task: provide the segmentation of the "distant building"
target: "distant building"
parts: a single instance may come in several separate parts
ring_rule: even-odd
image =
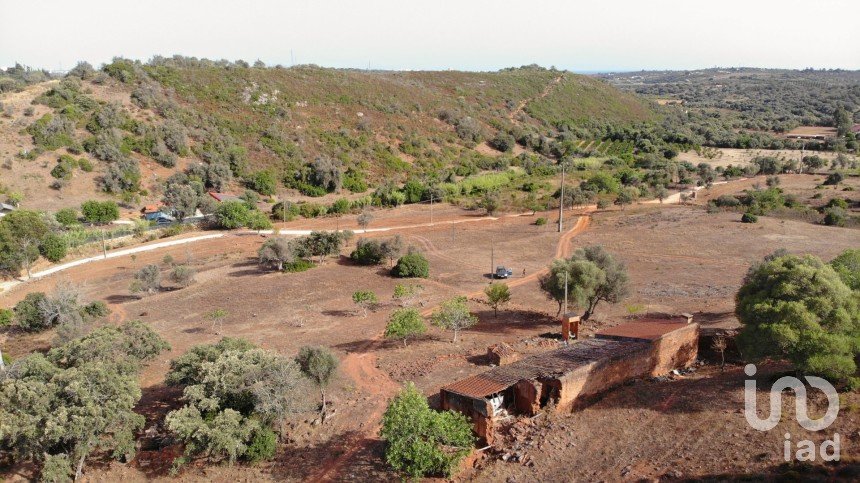
[[[215,192],[211,191],[207,193],[218,202],[231,201],[240,201],[241,199],[237,196],[232,194]]]

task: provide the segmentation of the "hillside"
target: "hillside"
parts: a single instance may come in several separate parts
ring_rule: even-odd
[[[295,199],[321,197],[332,191],[361,193],[387,182],[402,183],[411,177],[430,183],[452,181],[468,175],[520,163],[513,156],[522,153],[533,162],[566,154],[560,147],[562,132],[608,125],[624,126],[652,119],[652,109],[634,95],[622,92],[600,80],[566,72],[530,67],[487,73],[461,72],[383,72],[327,69],[311,66],[265,68],[181,58],[155,59],[148,64],[118,60],[97,71],[83,63],[64,79],[20,85],[0,98],[4,114],[0,121],[0,154],[3,164],[1,191],[21,194],[23,207],[52,211],[97,197],[120,197],[129,209],[160,200],[165,179],[184,170],[208,189],[241,193],[246,185],[264,194]],[[263,176],[265,187],[256,182]]]

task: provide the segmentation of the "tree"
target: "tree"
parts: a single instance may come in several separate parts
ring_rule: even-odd
[[[325,257],[337,254],[339,254],[347,239],[352,236],[352,232],[347,231],[339,232],[330,232],[314,231],[309,235],[299,238],[294,241],[296,255],[303,258],[319,257],[318,263],[322,263]]]
[[[21,268],[25,268],[29,278],[32,264],[37,260],[40,254],[40,247],[44,238],[50,233],[50,229],[41,213],[29,210],[16,210],[0,219],[0,270],[17,276]]]
[[[802,373],[818,374],[833,380],[842,380],[855,376],[856,368],[854,358],[860,351],[860,313],[857,295],[842,280],[834,269],[816,257],[777,254],[750,268],[736,297],[736,315],[743,325],[737,341],[744,355],[753,360],[769,357],[786,358]]]
[[[196,190],[188,184],[168,183],[163,196],[162,202],[171,208],[175,217],[180,221],[187,217],[194,215],[200,202],[200,197]]]
[[[654,190],[654,193],[655,197],[660,201],[661,205],[668,196],[668,191],[666,187],[662,185],[658,185]]]
[[[399,234],[394,237],[382,240],[370,239],[366,239],[362,238],[358,240],[355,250],[350,254],[350,258],[356,262],[363,265],[374,265],[381,264],[384,260],[392,262],[403,252],[403,241]]]
[[[136,373],[139,364],[154,357],[165,343],[151,331],[152,336],[160,341],[156,348],[142,355],[131,353],[136,342],[132,336],[114,344],[90,344],[81,339],[72,342],[79,347],[91,347],[85,354],[66,345],[53,349],[48,355],[34,354],[18,360],[0,377],[0,448],[17,458],[35,461],[42,465],[42,478],[68,479],[74,469],[75,479],[80,478],[86,460],[94,451],[110,452],[115,458],[133,456],[135,435],[143,426],[144,418],[133,411],[141,396]],[[88,338],[102,340],[102,333],[122,330],[113,326],[95,330]],[[103,351],[110,346],[109,356]]]
[[[158,265],[150,264],[142,268],[134,274],[134,280],[130,286],[130,291],[133,293],[137,293],[144,292],[148,294],[154,293],[161,289],[161,273]]]
[[[294,246],[286,237],[275,237],[267,240],[258,251],[258,256],[260,264],[274,267],[279,271],[284,271],[284,265],[294,262],[297,258],[295,252]]]
[[[321,347],[304,346],[300,350],[297,356],[296,361],[304,374],[319,388],[322,402],[321,409],[321,417],[325,420],[326,408],[326,401],[325,390],[336,372],[338,364],[338,360],[328,349]]]
[[[639,197],[639,192],[638,188],[632,187],[624,187],[619,193],[615,201],[621,208],[623,210],[625,205],[633,203]]]
[[[389,317],[383,337],[395,339],[402,339],[405,347],[407,346],[407,339],[421,334],[426,333],[426,327],[420,314],[416,309],[406,308],[402,308],[394,311]]]
[[[833,119],[833,124],[837,129],[837,134],[839,137],[843,137],[850,133],[853,125],[853,120],[851,114],[846,110],[844,106],[840,105],[834,110]]]
[[[440,307],[431,317],[432,324],[443,329],[453,331],[453,342],[458,342],[459,331],[473,326],[478,322],[477,318],[471,314],[468,308],[466,297],[458,296],[443,302]]]
[[[54,290],[50,295],[43,298],[38,302],[38,309],[45,327],[59,327],[58,336],[63,342],[76,338],[85,332],[83,325],[83,314],[80,291],[78,287],[68,282],[61,282],[56,285]]]
[[[497,191],[488,191],[484,193],[484,194],[480,202],[480,207],[483,208],[488,216],[491,216],[495,214],[499,208],[501,203],[500,196]]]
[[[366,234],[367,228],[374,218],[372,214],[368,212],[363,212],[357,216],[357,221],[358,225],[363,229]]]
[[[175,265],[171,271],[170,275],[170,279],[181,287],[187,287],[195,282],[196,271],[194,268],[183,265]]]
[[[90,223],[95,224],[107,224],[119,218],[119,208],[115,202],[111,201],[102,201],[91,200],[84,202],[81,206],[81,210],[85,220]]]
[[[223,320],[230,314],[224,309],[218,308],[206,314],[206,318],[212,321],[212,331],[219,335],[223,327]],[[215,330],[216,326],[218,327],[218,330]]]
[[[721,359],[721,364],[720,366],[722,372],[725,367],[725,351],[727,347],[727,341],[724,335],[720,334],[715,336],[712,343],[712,349],[720,353]]]
[[[44,330],[50,327],[50,321],[45,320],[39,307],[42,302],[47,297],[45,293],[41,292],[30,292],[20,301],[15,305],[13,310],[16,324],[23,329],[29,331],[39,331]]]
[[[393,293],[392,298],[402,306],[408,306],[420,293],[423,288],[421,285],[415,284],[396,284]]]
[[[555,260],[550,267],[550,271],[540,278],[540,286],[547,296],[558,303],[560,315],[565,298],[565,273],[567,273],[567,297],[585,309],[581,320],[588,320],[600,302],[616,303],[629,294],[629,278],[625,265],[616,259],[601,246],[590,246],[578,250],[568,259]]]
[[[340,191],[342,181],[343,167],[340,161],[325,157],[318,157],[310,166],[309,181],[314,185],[322,188],[329,192]]]
[[[830,264],[840,277],[845,284],[854,291],[860,291],[860,249],[847,249],[831,261]]]
[[[248,186],[255,191],[263,195],[270,196],[275,194],[277,187],[277,180],[274,174],[270,171],[266,170],[258,171],[253,174],[248,181]]]
[[[501,283],[491,283],[485,288],[484,292],[488,299],[488,303],[494,310],[494,316],[497,317],[499,308],[509,302],[511,298],[511,294],[508,285]]]
[[[474,442],[471,426],[464,415],[453,411],[437,412],[430,409],[425,396],[410,382],[389,404],[383,416],[380,436],[385,442],[385,459],[396,470],[408,477],[416,479],[425,476],[441,476],[450,477],[465,456],[471,452]]]
[[[397,262],[392,270],[392,274],[396,277],[405,278],[429,278],[429,261],[419,252],[412,252],[402,256]]]
[[[375,293],[371,291],[357,291],[352,294],[352,299],[354,303],[363,309],[364,315],[366,318],[368,309],[375,307],[378,303],[378,299]]]

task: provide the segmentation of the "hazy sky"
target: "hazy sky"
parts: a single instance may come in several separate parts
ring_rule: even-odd
[[[154,55],[182,55],[220,59],[262,60],[268,64],[291,65],[291,52],[296,63],[313,63],[325,66],[391,69],[445,69],[490,70],[533,63],[578,71],[660,69],[687,69],[720,66],[860,68],[860,0],[596,0],[592,1],[506,0],[361,0],[357,1],[305,0],[0,0],[0,67],[16,62],[51,69],[68,69],[81,59],[97,65],[117,55],[145,60]]]

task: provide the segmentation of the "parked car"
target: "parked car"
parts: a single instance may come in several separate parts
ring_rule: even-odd
[[[494,274],[494,278],[505,279],[511,277],[513,273],[512,270],[507,268],[503,266],[498,266]]]

